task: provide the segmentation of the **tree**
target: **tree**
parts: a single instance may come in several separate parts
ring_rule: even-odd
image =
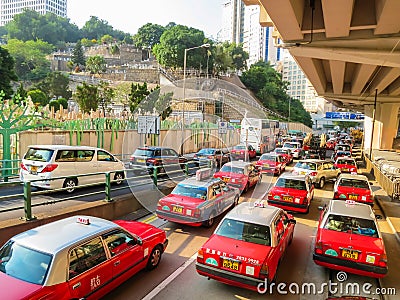
[[[106,114],[106,107],[110,104],[111,104],[114,97],[115,93],[114,89],[112,88],[108,82],[101,81],[98,87],[98,95],[100,107],[101,107],[104,115]]]
[[[18,104],[25,105],[25,102],[24,102],[28,95],[26,89],[25,91],[24,87],[22,83],[20,83],[18,88],[15,94],[14,94],[12,99],[15,104]]]
[[[143,100],[147,97],[146,96],[150,94],[150,92],[147,87],[147,83],[145,82],[141,85],[138,83],[132,83],[130,92],[128,95],[130,111],[133,115],[135,113],[142,100]]]
[[[141,49],[152,49],[154,45],[160,42],[160,38],[163,33],[166,29],[162,26],[157,24],[148,23],[139,28],[138,32],[133,37],[134,42],[136,47],[140,48]]]
[[[88,113],[92,110],[94,111],[98,109],[99,103],[98,94],[98,90],[97,86],[91,85],[89,85],[84,82],[82,83],[84,84],[77,86],[76,92],[74,95],[74,97],[80,108],[83,112]]]
[[[103,56],[99,55],[95,55],[90,57],[89,57],[86,62],[86,69],[92,74],[98,74],[102,73],[106,71],[106,62]]]
[[[55,100],[50,101],[49,106],[49,108],[54,107],[54,110],[55,112],[59,110],[60,109],[60,105],[65,109],[69,108],[68,107],[68,101],[64,98],[60,98]]]
[[[105,35],[103,35],[100,40],[102,42],[100,43],[107,44],[111,44],[114,40],[114,39],[111,35],[107,34]]]
[[[85,55],[84,54],[84,50],[82,44],[80,40],[77,41],[72,53],[71,60],[77,67],[84,66],[86,65]]]
[[[88,39],[95,39],[100,40],[101,37],[107,34],[112,35],[113,33],[113,27],[109,25],[107,21],[99,19],[98,17],[92,16],[91,16],[89,20],[85,23],[81,30],[84,37]]]
[[[213,60],[213,64],[212,62],[213,70],[214,74],[218,74],[222,72],[227,72],[229,68],[233,67],[233,61],[232,57],[228,54],[228,49],[221,44],[218,44],[213,50],[213,56],[212,54]]]
[[[239,70],[243,70],[247,68],[246,62],[249,57],[249,55],[243,48],[243,44],[238,44],[225,42],[223,47],[227,47],[227,50],[229,54],[232,59],[232,66],[236,71]]]
[[[162,65],[169,67],[182,67],[184,62],[184,53],[186,48],[197,47],[206,43],[211,43],[205,37],[203,31],[185,26],[181,25],[176,25],[164,31],[160,38],[160,43],[154,45],[153,52],[158,62]],[[207,62],[207,50],[203,48],[192,49],[187,56],[187,67],[191,67],[198,68],[200,64],[205,66]]]
[[[72,91],[69,88],[69,77],[60,72],[55,71],[48,74],[46,78],[41,82],[34,86],[47,94],[48,98],[52,98],[54,97],[58,98],[62,97],[63,98],[70,99],[72,95]]]
[[[9,99],[13,93],[13,90],[11,85],[11,81],[15,81],[19,79],[18,78],[15,72],[14,65],[15,62],[13,58],[10,54],[8,50],[7,50],[2,47],[0,47],[0,93],[2,90],[4,94],[3,98]]]
[[[38,89],[36,89],[34,90],[28,91],[28,95],[31,99],[32,103],[34,103],[36,107],[40,106],[43,107],[49,104],[49,99],[45,93]]]
[[[25,42],[14,39],[8,40],[8,44],[4,46],[15,59],[15,67],[16,73],[20,79],[25,80],[31,80],[35,81],[43,79],[50,71],[50,63],[45,56],[53,52],[54,48],[51,44],[38,40],[34,41],[30,40]]]

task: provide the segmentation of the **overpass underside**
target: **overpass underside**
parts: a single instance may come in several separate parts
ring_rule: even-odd
[[[274,36],[278,45],[287,49],[302,69],[320,96],[340,107],[366,113],[364,148],[370,148],[372,142],[372,148],[392,148],[393,140],[397,133],[399,120],[400,90],[400,0],[242,0],[247,5],[260,5],[260,25],[265,26],[271,26],[275,27]],[[375,110],[375,125],[372,124]]]

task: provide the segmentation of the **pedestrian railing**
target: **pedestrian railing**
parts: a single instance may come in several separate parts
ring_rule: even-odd
[[[2,159],[4,160],[0,160],[0,180],[6,182],[19,176],[18,174],[19,172],[21,160],[19,159],[10,160]]]
[[[109,172],[103,172],[80,174],[75,175],[79,183],[79,178],[90,176],[100,175],[104,176],[104,181],[96,183],[78,185],[73,189],[78,190],[83,190],[100,184],[104,184],[104,190],[93,191],[85,193],[68,193],[66,198],[63,193],[63,196],[59,198],[55,197],[49,200],[48,197],[43,198],[43,196],[64,192],[67,193],[70,187],[66,187],[57,189],[32,191],[32,186],[35,186],[35,182],[52,181],[58,180],[62,181],[72,176],[62,176],[49,179],[39,179],[23,182],[19,181],[5,182],[0,182],[0,190],[8,189],[12,186],[23,185],[23,192],[0,196],[0,205],[8,201],[8,205],[0,209],[0,213],[24,209],[24,215],[23,219],[29,221],[35,218],[32,213],[32,208],[67,201],[81,199],[91,196],[104,194],[104,201],[109,202],[113,202],[112,193],[120,190],[134,188],[151,184],[153,189],[162,185],[166,182],[175,181],[180,181],[195,174],[197,170],[204,166],[190,162],[179,165],[175,165],[174,169],[172,165],[156,166],[147,166],[131,168]],[[124,173],[124,184],[116,185],[120,180],[114,178],[115,173]],[[12,201],[17,201],[23,199],[23,207],[20,201],[16,205],[12,205]],[[212,167],[211,160],[206,167]],[[137,175],[139,173],[143,174],[145,175]],[[33,197],[35,201],[32,202]]]

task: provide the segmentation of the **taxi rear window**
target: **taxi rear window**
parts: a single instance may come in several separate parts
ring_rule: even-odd
[[[4,273],[10,276],[30,283],[42,285],[45,281],[52,258],[50,254],[43,253],[32,249],[21,246],[11,240],[0,249],[0,272]]]
[[[324,228],[327,229],[341,232],[345,232],[350,233],[374,237],[378,237],[377,229],[373,220],[359,218],[347,216],[338,215],[334,214],[330,214],[327,219],[325,225],[324,223]]]
[[[291,188],[299,190],[306,190],[306,185],[305,181],[300,180],[283,178],[279,178],[276,183],[275,186],[278,187]]]
[[[354,165],[353,166],[355,165],[355,161],[351,160],[342,159],[338,159],[337,165],[338,164]]]
[[[298,168],[309,170],[316,170],[316,165],[315,163],[307,162],[299,162],[297,163],[296,163],[295,167]]]
[[[342,178],[339,183],[339,186],[350,187],[358,188],[369,189],[368,181],[356,179],[352,179]]]
[[[54,150],[47,149],[33,148],[29,148],[27,152],[24,157],[24,159],[34,161],[48,162],[50,161],[52,156],[53,156]]]
[[[201,199],[206,199],[207,192],[207,188],[205,187],[201,187],[186,185],[178,184],[174,189],[171,194],[184,196]]]
[[[222,172],[227,172],[231,173],[244,174],[244,169],[239,167],[227,166],[229,165],[225,165],[219,170]]]
[[[216,232],[216,234],[222,236],[242,241],[263,245],[267,246],[271,246],[270,230],[269,226],[240,221],[227,218],[223,220],[221,225]]]
[[[268,155],[263,154],[260,158],[260,160],[265,160],[274,161],[274,163],[277,159],[277,158],[276,156]]]

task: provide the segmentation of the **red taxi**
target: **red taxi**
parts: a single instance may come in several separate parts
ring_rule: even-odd
[[[253,164],[249,162],[237,161],[232,161],[225,164],[218,172],[214,173],[214,178],[220,178],[224,181],[229,185],[238,188],[242,192],[247,192],[248,189],[256,184],[261,181],[261,175],[258,170]]]
[[[313,258],[315,263],[328,268],[347,272],[365,276],[380,278],[385,276],[387,272],[387,258],[384,243],[380,232],[377,225],[375,216],[370,206],[352,201],[348,200],[347,201],[331,200],[328,206],[322,208],[315,243]]]
[[[233,147],[230,152],[232,160],[233,159],[243,159],[244,161],[246,154],[246,146],[241,144]],[[251,159],[256,157],[256,149],[254,149],[254,147],[250,145],[248,145],[247,149],[248,154],[248,158]]]
[[[287,165],[293,162],[293,155],[292,155],[290,150],[288,149],[279,148],[275,148],[274,152],[284,157],[285,161],[285,162]]]
[[[170,195],[164,197],[159,200],[157,206],[156,213],[159,218],[178,223],[186,224],[192,226],[202,226],[210,227],[213,225],[215,217],[221,214],[228,209],[234,206],[238,203],[240,193],[238,189],[227,185],[219,178],[213,178],[211,169],[207,168],[196,171],[196,178],[188,178],[177,184]]]
[[[279,262],[282,258],[288,246],[292,242],[296,220],[282,209],[276,207],[265,205],[261,202],[258,207],[248,201],[239,204],[226,215],[220,223],[213,234],[198,251],[196,269],[199,274],[228,284],[254,290],[265,288],[276,276]]]
[[[256,166],[263,175],[265,173],[274,175],[275,174],[279,175],[283,172],[285,171],[286,166],[285,159],[281,156],[279,154],[273,153],[264,153],[266,154],[262,154],[258,161],[257,160]]]
[[[333,139],[329,139],[326,143],[326,149],[329,150],[334,150],[335,146],[336,146],[337,142],[336,138],[331,138]]]
[[[333,199],[346,200],[346,199],[368,204],[373,206],[374,202],[374,195],[367,177],[363,175],[341,174],[338,178],[334,185],[334,195]]]
[[[283,173],[277,180],[274,185],[267,194],[267,198],[268,204],[279,207],[288,211],[293,211],[297,212],[306,213],[309,211],[310,204],[313,198],[314,194],[314,186],[312,183],[312,179],[307,175],[298,175],[291,173]]]
[[[0,286],[2,286],[2,299],[98,299],[114,289],[143,268],[152,269],[157,267],[168,242],[165,231],[148,224],[132,221],[117,221],[113,222],[95,217],[78,216],[67,218],[40,226],[17,235],[12,238],[0,248]]]
[[[342,173],[349,173],[356,174],[358,173],[357,166],[355,159],[351,157],[339,157],[335,162],[334,166],[339,169],[340,169]]]

